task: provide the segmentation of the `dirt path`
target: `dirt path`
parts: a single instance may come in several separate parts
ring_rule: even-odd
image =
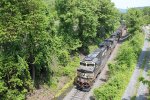
[[[87,92],[85,97],[83,97],[85,98],[81,100],[94,100],[93,97],[93,91],[96,87],[97,88],[103,84],[107,81],[108,73],[107,75],[108,71],[108,67],[107,64],[106,64],[101,73],[97,78],[95,82],[92,87],[92,89],[88,92]],[[107,62],[109,62],[113,60],[116,56],[119,48],[123,41],[123,40],[124,39],[128,36],[125,35],[126,32],[124,32],[124,33],[123,39],[121,39],[121,42],[118,43],[115,48],[108,60]],[[63,100],[75,100],[73,99],[72,98],[72,97],[74,94],[76,90],[76,89],[74,86],[73,89],[65,96]],[[81,99],[76,99],[79,100]]]
[[[150,46],[148,40],[146,39],[148,35],[146,33],[145,38],[144,45],[141,53],[137,64],[135,69],[133,73],[129,83],[122,97],[122,100],[129,100],[133,98],[136,94],[137,93],[138,79],[141,73],[142,69],[142,65],[144,62],[144,60],[147,54],[147,52],[150,52],[148,51],[147,51]],[[144,99],[139,99],[142,100]]]

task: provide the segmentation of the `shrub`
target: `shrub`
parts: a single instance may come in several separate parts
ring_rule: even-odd
[[[120,96],[121,94],[122,96],[121,92],[118,92],[118,90],[120,90],[124,89],[124,79],[125,81],[127,76],[123,74],[118,73],[113,77],[105,84],[100,88],[99,89],[95,89],[94,93],[97,99],[102,100],[116,100],[116,97]]]
[[[68,51],[67,50],[65,51],[66,50],[62,51],[58,54],[58,57],[60,65],[64,66],[68,66],[67,65],[70,61],[70,56]]]

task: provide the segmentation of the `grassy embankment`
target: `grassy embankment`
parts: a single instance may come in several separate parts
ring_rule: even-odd
[[[96,98],[96,99],[105,100],[111,100],[109,99],[116,100],[120,100],[124,92],[132,74],[135,68],[138,58],[139,55],[142,49],[141,49],[143,44],[144,38],[144,37],[143,33],[137,32],[134,33],[136,34],[129,39],[129,40],[122,44],[122,45],[119,50],[119,52],[114,62],[110,63],[109,66],[109,79],[107,83],[106,83],[102,86],[96,89],[95,88],[94,94]]]

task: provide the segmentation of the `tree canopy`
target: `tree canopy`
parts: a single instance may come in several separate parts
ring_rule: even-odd
[[[98,42],[115,30],[115,27],[117,27],[119,22],[119,11],[115,8],[113,3],[109,0],[83,0],[85,1],[77,0],[15,0],[1,0],[0,5],[0,56],[0,97],[3,99],[25,99],[25,94],[31,90],[35,87],[33,86],[38,87],[40,83],[53,83],[52,77],[54,77],[55,73],[59,73],[55,69],[56,67],[67,68],[69,65],[70,70],[74,64],[70,63],[74,60],[72,56],[74,53],[79,51],[83,52],[88,49],[89,44],[94,43],[96,44],[94,40],[99,40]],[[65,75],[61,73],[60,76]],[[78,63],[80,62],[75,59]]]

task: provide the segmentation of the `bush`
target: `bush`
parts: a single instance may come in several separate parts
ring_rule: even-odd
[[[144,37],[143,33],[139,32],[140,31],[135,31],[135,35],[136,34],[130,41],[130,45],[134,48],[133,49],[136,55],[139,55],[142,48],[139,48],[142,46]]]
[[[70,56],[68,51],[67,50],[65,51],[66,50],[62,51],[58,54],[58,57],[60,65],[65,66],[70,62]]]
[[[97,99],[100,100],[117,100],[117,97],[120,97],[122,94],[122,92],[118,92],[119,90],[123,90],[124,88],[124,80],[128,79],[127,78],[127,76],[123,74],[118,73],[113,77],[105,84],[100,88],[99,89],[95,89],[94,93]]]
[[[11,57],[5,58],[1,58],[0,64],[1,66],[0,65],[0,70],[5,69],[2,71],[0,71],[0,96],[2,100],[20,100],[25,99],[25,94],[29,91],[33,89],[33,83],[32,83],[30,75],[28,70],[28,66],[24,59],[19,56],[18,56],[16,61],[12,58]],[[6,78],[4,77],[5,75],[6,77]],[[2,54],[1,57],[3,56]],[[8,63],[5,63],[6,62]]]
[[[126,64],[127,67],[129,67],[134,63],[136,59],[135,60],[136,56],[136,55],[132,46],[130,46],[130,42],[127,42],[123,44],[117,57],[117,61],[119,64],[120,65]]]
[[[74,78],[71,76],[75,76],[76,70],[79,65],[80,60],[79,57],[74,57],[72,61],[65,67],[63,69],[63,75],[68,76],[71,78]]]

